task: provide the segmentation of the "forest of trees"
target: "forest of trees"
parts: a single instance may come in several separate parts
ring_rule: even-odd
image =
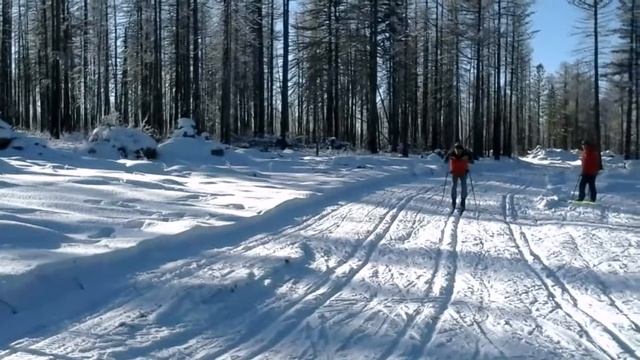
[[[408,153],[449,147],[460,140],[480,156],[510,156],[538,146],[576,148],[584,137],[599,142],[602,147],[638,159],[640,124],[640,37],[637,0],[565,0],[583,11],[584,54],[549,75],[541,64],[533,64],[530,40],[535,34],[532,23],[534,0],[1,0],[0,63],[0,117],[21,129],[46,133],[55,138],[72,131],[88,132],[107,119],[125,126],[140,127],[159,139],[169,134],[180,116],[194,118],[200,131],[207,131],[227,144],[239,137],[277,136],[309,144],[334,138],[373,152],[386,151]],[[598,46],[604,37],[615,38],[611,47]],[[601,24],[608,21],[615,26],[607,32]]]

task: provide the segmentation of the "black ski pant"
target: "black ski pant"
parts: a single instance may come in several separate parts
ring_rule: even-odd
[[[460,177],[452,175],[452,186],[451,191],[452,207],[455,208],[457,195],[457,190],[458,180],[461,184],[461,200],[460,207],[464,209],[465,207],[465,203],[467,195],[467,178],[466,174]]]
[[[580,180],[579,187],[578,201],[583,201],[585,197],[585,192],[587,184],[589,187],[590,200],[595,203],[597,195],[596,185],[595,180],[596,182],[596,175],[582,175]]]

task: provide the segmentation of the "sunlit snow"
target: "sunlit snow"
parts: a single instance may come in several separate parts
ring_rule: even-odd
[[[473,186],[464,215],[449,214],[449,183],[443,193],[446,167],[437,155],[405,159],[390,155],[365,155],[347,152],[266,151],[228,147],[205,138],[176,136],[159,146],[156,160],[136,160],[86,153],[86,144],[68,141],[48,144],[39,138],[21,136],[19,145],[0,152],[0,359],[285,359],[470,359],[489,358],[574,359],[639,358],[640,352],[640,168],[637,161],[625,161],[614,154],[604,154],[605,170],[598,179],[599,200],[594,206],[570,203],[579,172],[577,152],[538,148],[521,159],[479,160],[472,169]],[[222,149],[224,154],[212,155],[211,149]]]

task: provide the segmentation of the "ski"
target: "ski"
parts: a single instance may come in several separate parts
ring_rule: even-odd
[[[588,201],[587,200],[583,201],[574,200],[570,200],[569,202],[570,204],[579,205],[596,205],[596,202]]]

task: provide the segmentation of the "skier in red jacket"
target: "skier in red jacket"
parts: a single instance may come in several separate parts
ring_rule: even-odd
[[[469,164],[473,162],[473,154],[460,143],[456,143],[453,149],[445,156],[444,161],[449,163],[449,171],[452,176],[452,187],[451,191],[452,209],[455,209],[457,196],[457,185],[459,180],[461,183],[461,191],[460,212],[465,211],[465,203],[467,195],[467,175],[469,171]]]
[[[585,197],[585,189],[588,184],[589,187],[589,193],[591,201],[595,203],[597,194],[596,185],[595,181],[599,171],[603,169],[601,155],[595,146],[588,140],[583,140],[582,145],[583,151],[581,155],[582,170],[579,188],[578,201],[583,201]]]

